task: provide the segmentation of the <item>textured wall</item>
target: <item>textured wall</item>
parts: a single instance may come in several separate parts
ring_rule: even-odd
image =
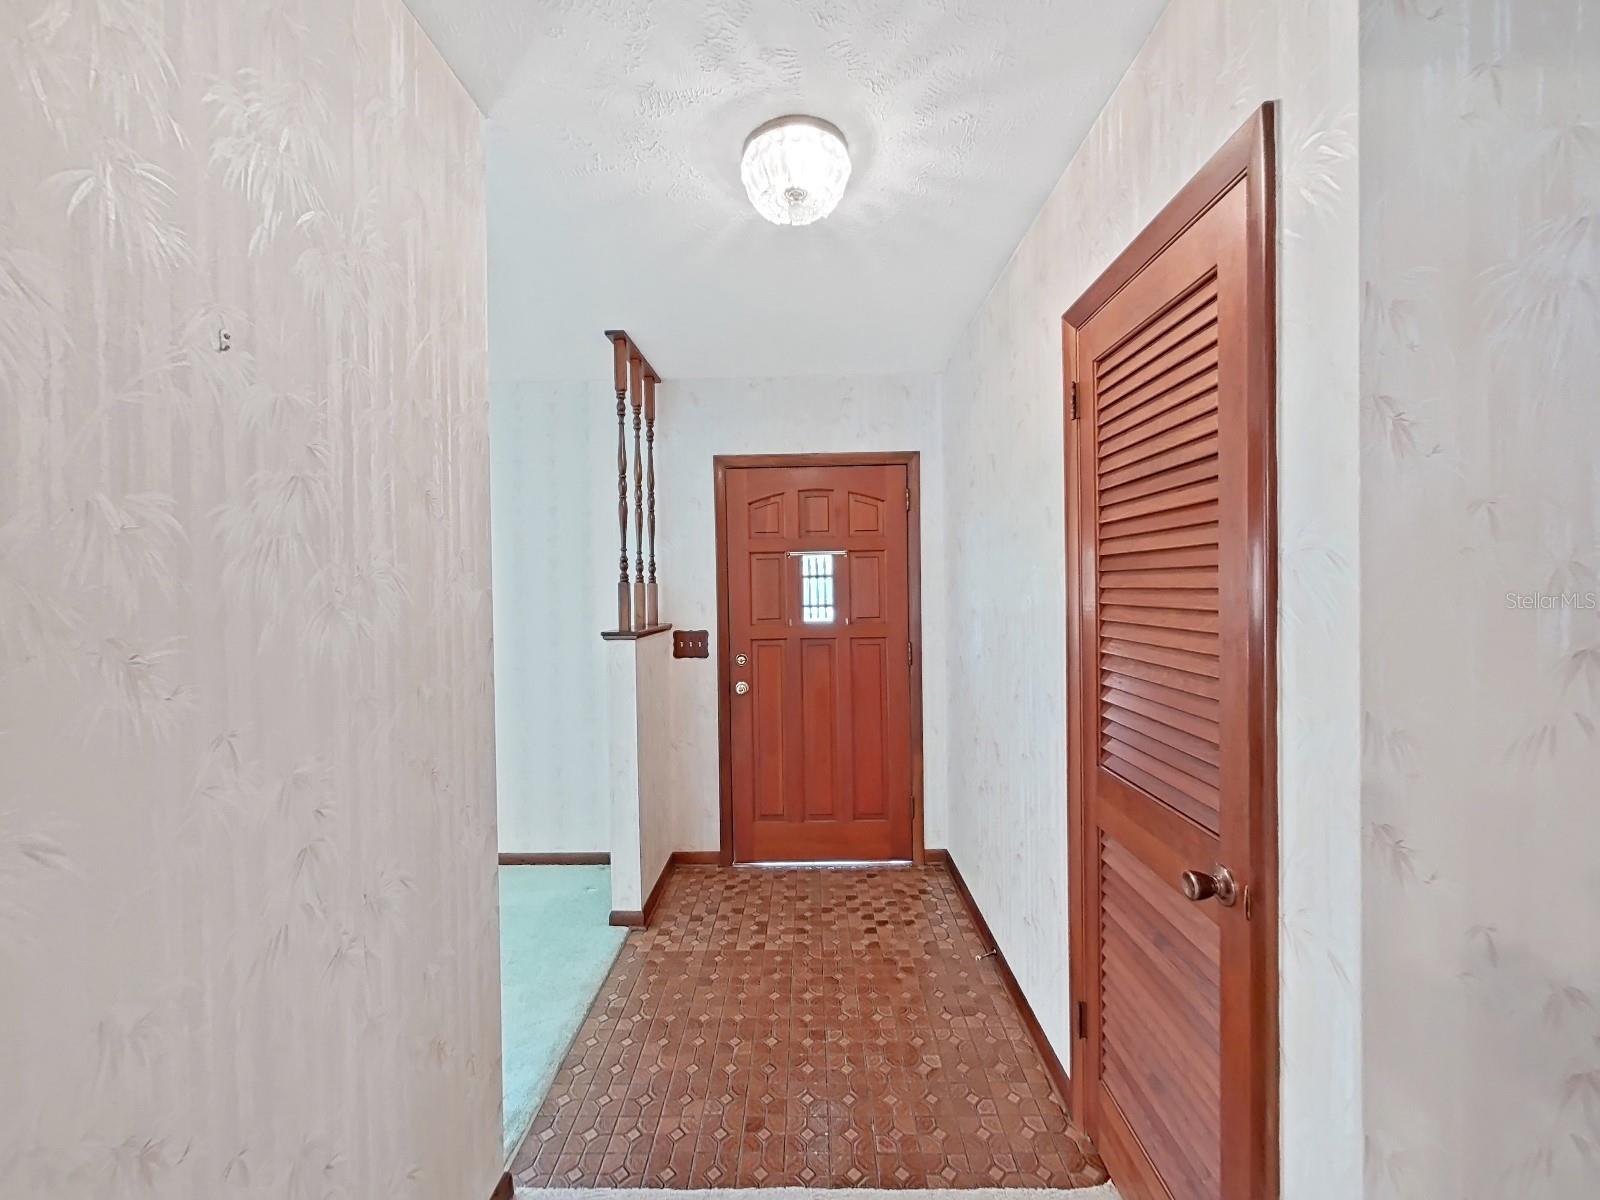
[[[610,809],[610,842],[606,847],[611,859],[610,881],[613,910],[631,911],[643,908],[643,806],[639,801],[642,758],[638,735],[639,659],[633,643],[596,641],[605,672],[604,689],[607,741],[605,757],[597,764],[602,772],[599,794],[607,799]],[[660,827],[659,814],[653,814],[652,826]]]
[[[494,544],[496,734],[500,849],[509,852],[597,852],[610,847],[610,812],[602,780],[607,742],[604,660],[598,631],[615,624],[616,504],[614,397],[607,382],[576,384],[495,384],[490,389]],[[593,344],[598,362],[610,354],[598,333]]]
[[[671,634],[661,634],[630,644],[637,656],[636,691],[637,752],[639,763],[639,844],[641,900],[647,899],[674,851],[692,847],[680,841],[682,814],[699,804],[705,790],[698,785],[691,796],[677,792],[683,774],[675,768],[674,724],[657,716],[670,710],[672,677],[681,661],[673,659]]]
[[[946,637],[944,611],[942,468],[936,381],[929,376],[890,376],[869,378],[725,380],[666,384],[661,388],[658,446],[663,616],[681,626],[712,630],[712,657],[676,662],[670,679],[675,769],[680,773],[673,793],[689,800],[679,824],[680,849],[716,848],[719,828],[718,773],[715,510],[712,458],[724,454],[921,450],[922,458],[923,619],[925,646],[936,647]],[[941,661],[930,652],[924,660],[924,712],[927,845],[944,846],[944,681]]]
[[[704,787],[688,798],[676,792],[682,773],[675,765],[676,749],[670,712],[670,675],[674,669],[671,635],[660,634],[634,641],[596,641],[604,666],[607,737],[604,784],[611,808],[609,837],[611,908],[618,911],[640,911],[674,851],[689,848],[678,840],[683,814],[700,803]]]
[[[1363,423],[1362,588],[1365,866],[1364,1027],[1370,1200],[1600,1196],[1600,752],[1600,406],[1600,5],[1590,0],[1439,0],[1426,4],[1370,4],[1364,12],[1362,54]]]
[[[570,836],[608,796],[606,752],[589,750],[583,713],[605,713],[607,684],[599,630],[615,623],[616,545],[613,396],[608,379],[585,384],[523,384],[496,390],[495,494],[497,554],[514,538],[513,557],[496,559],[503,826],[525,832],[516,843],[501,835],[507,850],[597,849],[607,840],[580,845]],[[659,526],[657,551],[662,617],[680,627],[716,629],[713,457],[718,454],[885,450],[922,450],[923,584],[927,845],[944,845],[944,660],[935,650],[944,634],[942,465],[936,381],[927,375],[857,378],[724,380],[664,383],[659,390],[656,453]],[[719,840],[718,749],[716,660],[668,662],[664,679],[668,701],[653,712],[662,792],[672,810],[664,833],[670,850],[715,849]],[[498,397],[509,394],[526,415],[503,419]],[[522,461],[522,486],[500,464]],[[512,655],[512,637],[532,653]],[[527,622],[538,636],[508,627]],[[549,518],[555,504],[563,505],[559,522]]]
[[[295,1200],[486,1197],[499,1172],[499,1068],[480,117],[397,0],[253,3],[236,0],[13,0],[0,11],[0,91],[0,837],[0,1196],[44,1200],[86,1196]]]
[[[1356,178],[1357,6],[1312,0],[1173,0],[954,353],[944,378],[948,535],[951,848],[1051,1039],[1066,1059],[1069,1013],[1065,807],[1065,604],[1060,315],[1262,100],[1281,100],[1280,396],[1282,957],[1284,1195],[1344,1200],[1359,1193],[1360,1129],[1358,955],[1359,886],[1357,543],[1358,311]]]

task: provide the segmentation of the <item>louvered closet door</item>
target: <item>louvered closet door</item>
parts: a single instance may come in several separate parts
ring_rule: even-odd
[[[1251,810],[1259,791],[1262,670],[1258,654],[1261,556],[1252,484],[1265,431],[1252,421],[1246,386],[1251,346],[1247,333],[1247,188],[1237,184],[1078,328],[1073,364],[1079,387],[1076,473],[1078,528],[1077,748],[1087,758],[1085,935],[1090,976],[1074,985],[1086,1003],[1087,1120],[1125,1195],[1197,1200],[1258,1200],[1250,1141],[1259,1135],[1262,1093],[1251,1077],[1252,1027],[1261,1006],[1247,905],[1215,868],[1228,866],[1240,885],[1251,883]]]

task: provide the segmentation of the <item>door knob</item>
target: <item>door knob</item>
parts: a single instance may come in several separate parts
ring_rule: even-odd
[[[746,695],[750,690],[750,684],[745,681],[738,681],[735,685],[734,692],[738,695]]]
[[[1181,885],[1186,898],[1194,903],[1214,898],[1223,906],[1230,907],[1237,902],[1240,889],[1231,871],[1225,866],[1214,866],[1210,872],[1187,870],[1181,874]]]

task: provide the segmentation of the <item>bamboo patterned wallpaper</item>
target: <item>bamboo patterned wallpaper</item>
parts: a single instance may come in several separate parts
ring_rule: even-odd
[[[1600,1195],[1600,610],[1600,52],[1600,2],[1580,0],[1381,0],[1363,10],[1362,175],[1363,294],[1362,599],[1365,836],[1364,1051],[1368,1200],[1567,1200]]]
[[[488,1196],[501,1168],[485,369],[485,273],[480,116],[398,0],[2,0],[0,17],[0,921],[0,1196],[44,1200],[77,1196],[310,1200]]]
[[[1173,0],[953,353],[943,379],[949,622],[949,846],[1060,1056],[1071,1047],[1066,812],[1066,679],[1061,315],[1262,102],[1277,101],[1279,166],[1278,416],[1281,1147],[1284,1200],[1357,1200],[1361,1147],[1358,427],[1358,10],[1329,0]]]

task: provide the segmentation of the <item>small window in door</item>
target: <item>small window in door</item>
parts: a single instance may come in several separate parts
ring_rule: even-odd
[[[801,558],[802,605],[802,621],[808,624],[832,624],[835,620],[834,583],[834,555],[802,553]]]

